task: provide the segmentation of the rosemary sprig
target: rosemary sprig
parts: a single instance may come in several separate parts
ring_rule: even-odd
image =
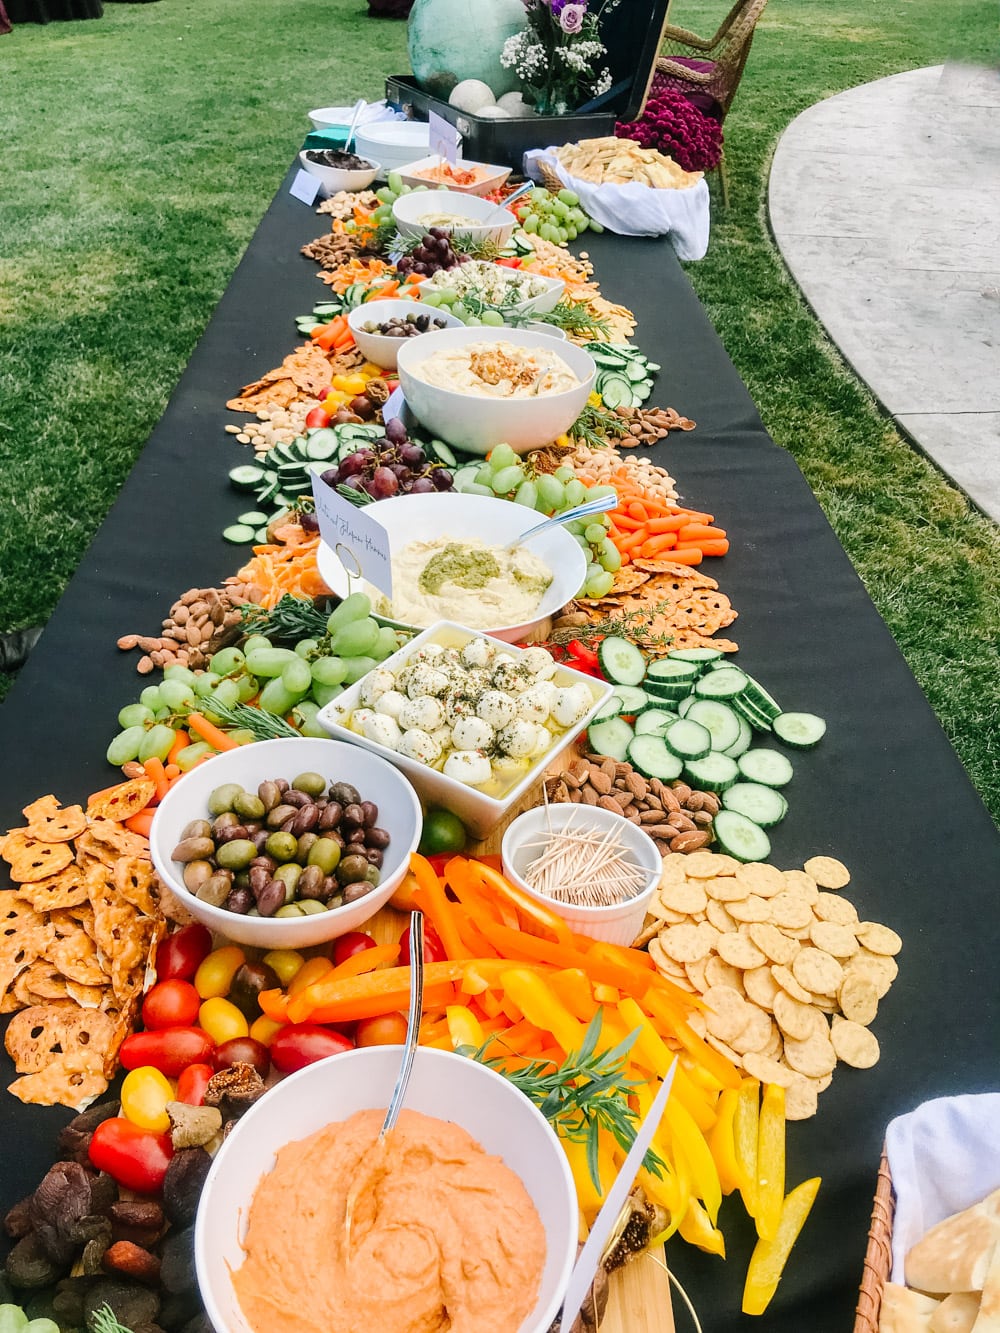
[[[326,633],[328,614],[317,609],[311,600],[285,593],[273,608],[269,609],[253,604],[245,604],[240,608],[242,620],[241,628],[245,634],[260,634],[272,640],[297,642],[303,639],[320,637]]]
[[[366,492],[357,487],[349,486],[345,484],[338,484],[335,488],[337,492],[345,499],[359,507],[363,507],[374,502],[374,498]]]
[[[208,711],[228,728],[246,730],[253,733],[255,740],[266,740],[280,738],[299,738],[301,734],[281,717],[239,702],[231,706],[226,706],[214,698],[210,702]]]
[[[672,604],[666,600],[631,611],[624,611],[619,615],[606,617],[588,624],[552,629],[548,641],[561,647],[577,639],[585,643],[613,635],[628,639],[642,634],[644,642],[660,648],[668,648],[672,642],[673,635],[666,633],[651,637],[643,631],[654,618],[667,612]]]
[[[105,1304],[92,1314],[90,1322],[91,1333],[132,1333],[129,1329],[120,1323],[109,1306]]]
[[[629,433],[626,424],[613,412],[605,408],[587,404],[576,421],[568,430],[570,437],[591,448],[607,448],[611,440],[623,437]]]
[[[602,1017],[599,1009],[588,1026],[580,1051],[569,1054],[558,1068],[548,1061],[532,1061],[519,1069],[509,1070],[503,1058],[489,1058],[486,1053],[493,1040],[502,1044],[501,1034],[475,1052],[471,1047],[462,1048],[464,1053],[500,1073],[521,1090],[566,1139],[586,1144],[588,1169],[595,1188],[601,1191],[598,1163],[599,1132],[607,1130],[626,1153],[631,1149],[638,1127],[638,1116],[628,1103],[628,1095],[639,1084],[625,1077],[627,1055],[639,1032],[632,1032],[614,1048],[598,1054],[596,1048],[602,1025]],[[644,1167],[661,1177],[665,1164],[651,1149],[644,1158]]]
[[[562,329],[571,337],[585,337],[595,341],[600,335],[610,333],[610,327],[607,321],[594,315],[586,303],[561,299],[552,310],[540,313],[530,312],[509,317],[509,323],[514,324],[533,322],[545,322]]]

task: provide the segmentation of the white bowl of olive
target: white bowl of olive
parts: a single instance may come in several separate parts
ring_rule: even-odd
[[[463,327],[462,322],[449,312],[411,299],[386,299],[369,302],[357,307],[348,314],[348,323],[359,349],[367,360],[384,369],[395,369],[399,350],[409,339],[447,328]]]
[[[198,921],[235,942],[267,948],[301,948],[324,943],[361,926],[387,902],[405,874],[420,836],[422,818],[419,800],[407,779],[384,759],[347,743],[317,738],[260,741],[217,756],[195,768],[167,794],[155,814],[150,833],[150,851],[157,873]]]

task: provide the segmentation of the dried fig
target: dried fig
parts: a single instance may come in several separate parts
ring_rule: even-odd
[[[213,1161],[210,1156],[201,1146],[176,1150],[166,1171],[163,1186],[163,1209],[168,1220],[178,1226],[186,1226],[195,1220],[203,1184]]]

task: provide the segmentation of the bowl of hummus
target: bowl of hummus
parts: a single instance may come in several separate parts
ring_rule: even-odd
[[[530,1101],[502,1076],[464,1056],[429,1048],[418,1048],[403,1113],[380,1151],[374,1145],[400,1064],[398,1045],[354,1050],[307,1067],[279,1083],[238,1121],[218,1152],[203,1188],[194,1234],[198,1281],[207,1314],[217,1333],[409,1333],[444,1327],[455,1333],[545,1333],[560,1307],[576,1253],[578,1204],[568,1163],[554,1131]]]
[[[393,596],[387,597],[366,585],[378,615],[404,627],[421,630],[442,619],[457,622],[514,643],[531,635],[578,593],[586,575],[587,556],[564,527],[555,527],[508,553],[506,548],[540,519],[535,512],[506,500],[456,493],[399,496],[376,502],[365,511],[384,526],[388,534],[392,570]],[[321,542],[318,554],[319,573],[331,590],[342,597],[359,588],[363,579],[352,578],[337,552]],[[412,341],[425,342],[433,333]]]
[[[421,239],[432,227],[447,228],[454,238],[466,237],[475,242],[491,241],[499,247],[506,245],[518,224],[515,215],[496,204],[476,196],[449,189],[411,192],[398,198],[392,208],[393,219],[401,236],[408,239]]]
[[[400,348],[397,359],[399,379],[407,404],[415,416],[434,436],[463,451],[484,455],[503,441],[520,454],[545,446],[567,430],[581,414],[593,386],[597,368],[587,351],[566,341],[519,328],[470,327],[433,332]]]

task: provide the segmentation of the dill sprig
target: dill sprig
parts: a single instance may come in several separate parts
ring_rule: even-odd
[[[602,1016],[599,1009],[588,1026],[580,1052],[570,1053],[558,1068],[549,1061],[532,1061],[521,1068],[510,1071],[504,1058],[490,1058],[485,1054],[493,1042],[502,1044],[502,1034],[498,1034],[477,1051],[462,1047],[464,1053],[502,1074],[533,1102],[565,1139],[585,1144],[589,1173],[596,1189],[602,1191],[598,1163],[599,1132],[606,1129],[626,1154],[632,1147],[640,1119],[626,1099],[639,1083],[625,1077],[627,1055],[638,1035],[637,1031],[631,1033],[612,1049],[597,1054],[596,1047],[601,1032]],[[650,1149],[644,1160],[644,1167],[661,1177],[665,1163]]]
[[[608,447],[611,441],[629,435],[628,426],[613,411],[587,403],[580,415],[567,432],[571,438],[591,448],[603,449]]]
[[[246,634],[260,634],[271,640],[297,642],[303,639],[320,637],[326,633],[328,613],[318,610],[311,600],[285,593],[273,608],[268,609],[252,603],[245,604],[240,608],[242,620],[241,629]]]
[[[231,706],[224,705],[213,697],[207,705],[207,711],[227,728],[251,731],[256,741],[282,738],[300,738],[301,734],[281,717],[239,702]]]
[[[618,636],[630,639],[634,636],[641,636],[644,643],[661,648],[669,648],[674,637],[668,633],[651,636],[644,632],[656,617],[667,613],[672,604],[666,600],[630,611],[625,611],[618,615],[607,616],[587,624],[553,629],[550,633],[548,641],[561,647],[575,640],[587,643],[609,636]]]

